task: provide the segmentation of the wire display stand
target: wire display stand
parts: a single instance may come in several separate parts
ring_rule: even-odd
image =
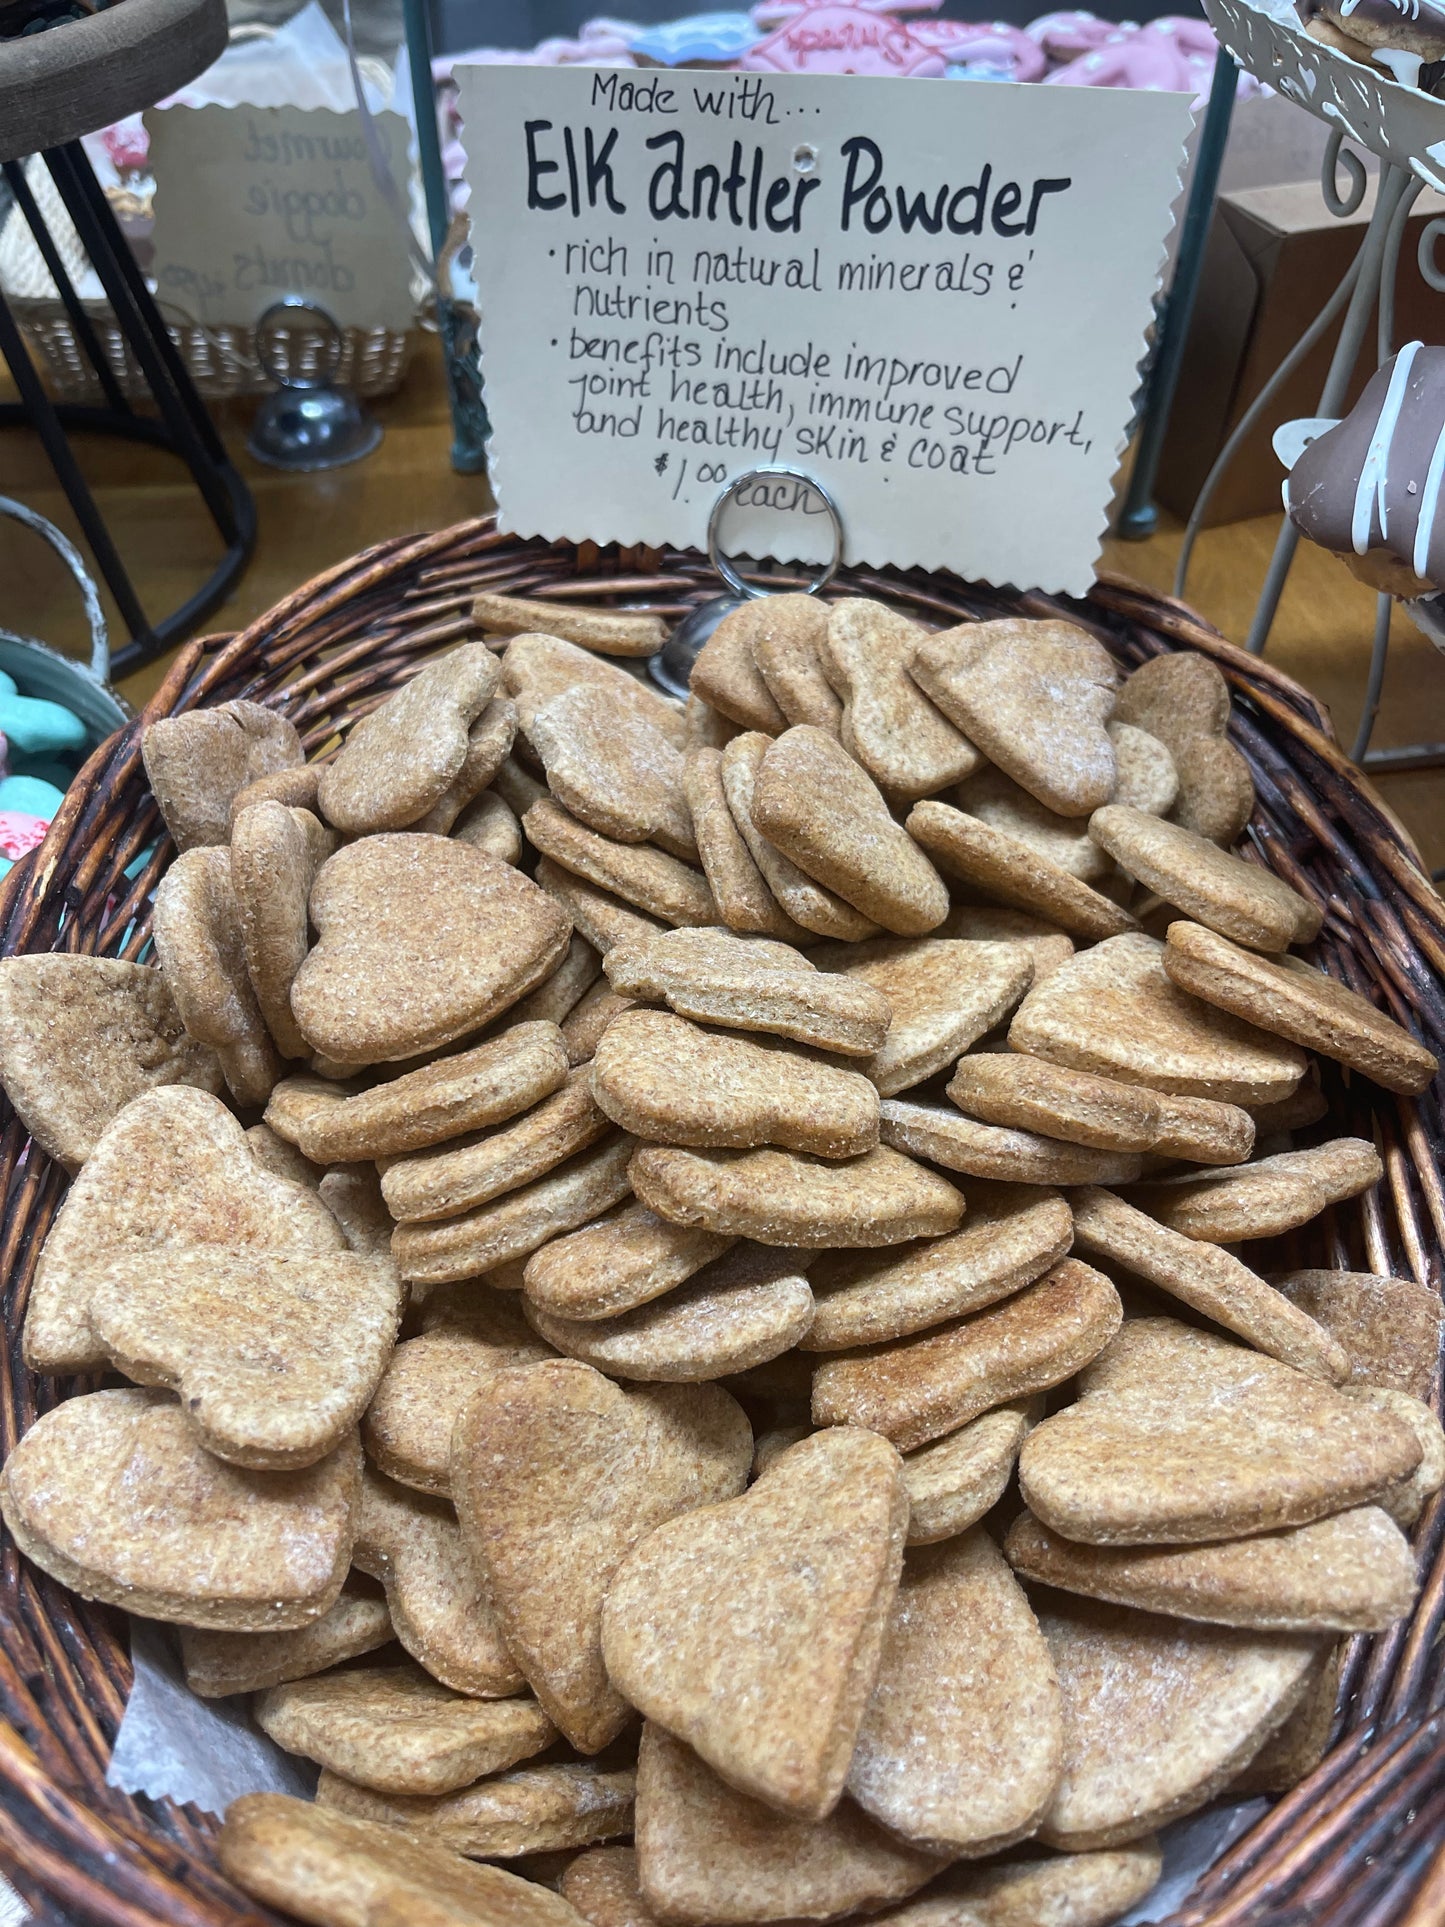
[[[1205,480],[1188,520],[1175,574],[1174,593],[1182,597],[1195,541],[1216,488],[1235,457],[1297,368],[1343,315],[1340,332],[1316,412],[1321,419],[1341,417],[1356,366],[1367,351],[1370,317],[1376,312],[1374,365],[1393,355],[1395,290],[1405,227],[1416,200],[1426,185],[1445,193],[1445,103],[1350,59],[1304,34],[1289,0],[1204,0],[1206,13],[1223,46],[1236,62],[1331,128],[1321,174],[1321,193],[1332,216],[1347,218],[1363,206],[1369,175],[1355,147],[1374,153],[1381,163],[1374,207],[1358,251],[1336,289],[1236,424]],[[1370,750],[1386,669],[1394,597],[1379,595],[1365,700],[1351,755],[1369,771],[1395,773],[1445,766],[1445,743],[1423,743],[1380,751]],[[1301,537],[1285,515],[1244,646],[1254,655],[1264,652]],[[1445,276],[1435,263],[1436,242],[1445,231],[1445,218],[1428,222],[1417,247],[1420,273],[1430,287],[1445,293]]]
[[[250,494],[231,462],[85,155],[80,136],[175,92],[207,67],[226,47],[225,0],[128,0],[126,4],[0,42],[0,174],[33,239],[101,391],[100,406],[56,402],[47,391],[10,307],[0,295],[0,361],[9,371],[20,400],[0,404],[0,427],[21,426],[35,431],[131,640],[113,656],[113,672],[124,676],[182,640],[223,600],[246,566],[255,542],[256,518]],[[167,451],[184,463],[223,546],[223,554],[202,586],[178,608],[154,620],[142,604],[69,440],[72,431],[115,436]],[[112,311],[119,339],[139,368],[154,414],[132,407],[31,191],[22,162],[39,153]]]

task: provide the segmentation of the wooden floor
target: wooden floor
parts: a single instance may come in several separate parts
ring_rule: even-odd
[[[386,434],[378,452],[362,463],[321,476],[284,475],[255,464],[243,451],[249,404],[221,404],[217,417],[256,498],[260,533],[255,558],[231,599],[211,620],[212,629],[236,629],[322,569],[383,536],[438,527],[484,510],[491,501],[483,478],[457,476],[449,465],[450,432],[437,347],[427,336],[400,395],[375,405]],[[119,443],[84,443],[82,460],[147,608],[164,612],[195,589],[216,539],[191,486],[171,459]],[[1270,645],[1270,660],[1311,688],[1329,705],[1343,741],[1352,741],[1362,700],[1374,614],[1374,596],[1332,558],[1303,546]],[[70,579],[31,536],[0,520],[0,625],[79,653],[85,629]],[[1277,516],[1208,531],[1198,543],[1188,599],[1230,638],[1242,640],[1276,534]],[[1445,738],[1445,658],[1398,613],[1375,747]],[[1380,778],[1379,789],[1417,842],[1430,868],[1445,866],[1445,771]],[[37,442],[20,430],[0,435],[0,493],[17,497],[76,533]],[[1178,524],[1170,522],[1146,544],[1108,543],[1107,564],[1167,591],[1178,546]],[[121,684],[131,701],[141,699],[158,681],[164,665],[154,665]]]

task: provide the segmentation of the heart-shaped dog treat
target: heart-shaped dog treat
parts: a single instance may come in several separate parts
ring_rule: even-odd
[[[1342,1138],[1303,1150],[1287,1152],[1219,1172],[1151,1181],[1132,1187],[1129,1199],[1163,1224],[1190,1237],[1224,1243],[1277,1235],[1308,1222],[1327,1206],[1358,1194],[1380,1180],[1384,1169],[1373,1144],[1358,1138]]]
[[[1241,1337],[1257,1348],[1308,1374],[1338,1384],[1348,1376],[1348,1359],[1342,1347],[1321,1327],[1234,1256],[1220,1247],[1167,1227],[1107,1190],[1091,1188],[1070,1195],[1077,1245],[1125,1267]]]
[[[524,1281],[528,1310],[567,1321],[604,1320],[647,1304],[676,1287],[726,1251],[731,1241],[719,1234],[667,1222],[636,1200],[620,1205],[576,1231],[551,1240],[527,1260]]]
[[[296,813],[277,802],[262,802],[242,810],[233,821],[230,855],[231,881],[236,900],[240,932],[248,973],[265,1022],[281,1054],[288,1058],[309,1057],[309,1048],[290,1011],[290,987],[309,947],[308,899],[322,856],[322,826],[313,818],[318,836],[314,844]],[[327,837],[334,850],[335,837]]]
[[[566,1054],[559,1030],[552,1022],[520,1021],[495,1038],[359,1092],[312,1076],[284,1080],[274,1089],[266,1113],[267,1122],[317,1164],[397,1157],[490,1126],[531,1108],[562,1085],[568,1070]]]
[[[1413,1431],[1421,1450],[1421,1460],[1411,1475],[1382,1494],[1379,1504],[1396,1524],[1407,1529],[1415,1524],[1426,1503],[1445,1483],[1445,1431],[1429,1406],[1401,1392],[1377,1387],[1345,1387],[1346,1396],[1396,1419]]]
[[[638,1883],[635,1850],[629,1847],[600,1847],[588,1850],[574,1857],[563,1871],[558,1891],[594,1927],[641,1927],[650,1917]]]
[[[718,910],[704,876],[692,866],[650,845],[618,842],[584,826],[548,798],[531,805],[522,823],[530,845],[562,868],[611,893],[660,921],[677,927],[713,925],[718,921]]]
[[[1282,951],[1292,943],[1310,943],[1322,927],[1322,912],[1271,872],[1224,851],[1207,838],[1187,828],[1123,806],[1114,805],[1095,811],[1089,822],[1090,839],[1112,855],[1126,873],[1191,919],[1241,944],[1265,951]]]
[[[1116,783],[1111,803],[1141,810],[1153,816],[1166,816],[1173,808],[1179,796],[1179,780],[1170,751],[1157,737],[1134,725],[1116,720],[1108,724],[1108,734],[1115,747],[1116,765]]]
[[[679,749],[658,727],[638,715],[632,703],[611,690],[580,684],[567,688],[527,713],[527,735],[546,772],[548,785],[556,801],[587,827],[623,843],[653,842],[675,857],[694,863],[698,853],[682,785],[683,758]]]
[[[425,815],[447,790],[467,758],[469,730],[490,701],[500,681],[500,664],[484,643],[466,643],[425,667],[350,730],[339,753],[322,774],[319,791],[320,806],[329,823],[350,836],[401,829]]]
[[[772,619],[771,596],[750,599],[723,617],[699,653],[690,676],[690,689],[719,713],[743,729],[776,736],[787,727],[789,721],[768,688],[755,659],[754,640]]]
[[[395,1266],[390,1247],[392,1224],[381,1197],[380,1186],[374,1169],[361,1165],[328,1171],[321,1179],[317,1193],[340,1227],[349,1249],[361,1256],[384,1258]]]
[[[1243,1768],[1303,1696],[1319,1647],[1319,1638],[1253,1633],[1133,1613],[1117,1607],[1059,1597],[1039,1614],[1062,1690],[1064,1706],[1064,1763],[1061,1781],[1038,1837],[1053,1846],[1076,1850],[1122,1845],[1202,1806]]]
[[[1043,1410],[1041,1397],[1006,1404],[985,1414],[941,1440],[904,1456],[904,1474],[910,1500],[909,1545],[929,1544],[954,1537],[976,1523],[1001,1498],[1014,1469],[1023,1440]]]
[[[518,726],[517,708],[508,697],[494,696],[468,730],[466,754],[458,771],[436,802],[408,828],[444,836],[452,831],[464,811],[491,782],[513,746]],[[475,837],[464,839],[475,842]]]
[[[763,598],[764,609],[753,625],[751,643],[753,659],[775,703],[791,725],[803,724],[817,727],[837,739],[843,708],[825,673],[822,650],[829,626],[828,606],[807,594],[781,594]]]
[[[957,1059],[1013,1009],[1034,978],[1034,958],[1023,944],[978,943],[921,937],[913,940],[876,940],[868,944],[822,947],[814,960],[820,968],[882,992],[893,1014],[882,1048],[857,1066],[885,1098],[924,1081]]]
[[[977,942],[1009,942],[1024,944],[1034,958],[1036,983],[1075,953],[1075,946],[1072,938],[1051,921],[1028,912],[993,904],[963,902],[953,904],[948,917],[935,934],[936,938]]]
[[[492,1272],[516,1258],[525,1258],[553,1238],[584,1225],[626,1197],[630,1188],[629,1163],[637,1144],[630,1136],[614,1132],[600,1143],[561,1164],[542,1177],[461,1216],[434,1222],[398,1224],[391,1245],[403,1277],[421,1284],[447,1283]]]
[[[613,698],[627,704],[640,720],[647,722],[680,749],[688,741],[686,727],[675,708],[643,680],[556,633],[543,633],[538,625],[528,625],[525,633],[514,634],[501,658],[502,682],[516,702],[524,733],[533,713],[556,695],[579,684],[607,690]]]
[[[646,914],[543,855],[537,863],[536,883],[563,908],[575,927],[604,956],[619,942],[648,937],[666,927],[661,921]]]
[[[1004,1550],[1017,1571],[1040,1584],[1156,1613],[1270,1631],[1382,1631],[1408,1612],[1418,1590],[1414,1557],[1400,1530],[1380,1507],[1363,1507],[1287,1530],[1220,1544],[1197,1546],[1125,1547],[1078,1546],[1059,1537],[1026,1511],[1012,1523]]]
[[[304,763],[291,767],[286,767],[258,776],[245,784],[232,797],[229,807],[229,821],[232,825],[242,810],[260,802],[279,802],[291,808],[304,810],[319,819],[319,785],[322,769],[321,765]]]
[[[990,1408],[1063,1382],[1099,1353],[1118,1330],[1122,1314],[1117,1293],[1107,1277],[1074,1259],[1064,1258],[1036,1282],[1000,1303],[947,1327],[912,1340],[824,1360],[813,1377],[812,1414],[815,1425],[865,1425],[894,1441],[900,1451],[910,1451],[960,1428]]]
[[[1195,998],[1261,1030],[1340,1061],[1391,1090],[1414,1095],[1427,1087],[1439,1068],[1437,1058],[1405,1030],[1358,993],[1293,956],[1265,958],[1241,948],[1202,926],[1181,921],[1170,925],[1162,962],[1171,982]]]
[[[843,1428],[815,1435],[782,1454],[747,1495],[675,1518],[638,1545],[616,1573],[603,1610],[602,1639],[608,1674],[629,1702],[694,1748],[730,1785],[790,1815],[819,1820],[831,1812],[839,1799],[878,1668],[884,1629],[899,1580],[908,1503],[897,1453],[876,1435]]]
[[[604,1670],[600,1631],[603,1599],[620,1563],[637,1541],[674,1515],[741,1490],[752,1457],[751,1431],[739,1406],[718,1387],[663,1387],[626,1393],[586,1365],[562,1359],[498,1373],[483,1385],[459,1417],[454,1433],[451,1478],[463,1531],[511,1648],[541,1703],[574,1746],[595,1753],[622,1729],[629,1712]]]
[[[632,1833],[636,1776],[632,1771],[606,1772],[589,1765],[559,1764],[521,1768],[439,1797],[380,1795],[323,1770],[317,1789],[317,1803],[331,1810],[385,1823],[414,1837],[477,1858],[511,1858],[529,1854],[562,1852]]]
[[[907,832],[948,872],[987,897],[1036,916],[1079,937],[1097,940],[1135,929],[1135,917],[1019,837],[940,801],[929,799],[914,805],[906,821]]]
[[[260,1469],[308,1466],[331,1452],[357,1423],[375,1390],[392,1350],[402,1309],[401,1283],[390,1258],[180,1245],[103,1259],[89,1293],[91,1328],[113,1363],[133,1381],[174,1389],[206,1449],[233,1463]]]
[[[1296,1048],[1179,990],[1164,971],[1165,945],[1140,932],[1109,939],[1070,959],[1027,993],[1008,1031],[1010,1048],[1067,1066],[1176,1095],[1201,1097],[1251,1107],[1290,1095],[1304,1074],[1307,1060]]]
[[[865,599],[849,599],[832,605],[821,644],[821,657],[827,676],[844,702],[839,740],[884,791],[904,801],[929,794],[972,774],[981,760],[978,752],[924,695],[907,670],[927,631],[884,605]]]
[[[276,1049],[264,1022],[248,972],[228,849],[206,845],[179,856],[157,886],[154,902],[154,938],[157,957],[188,1034],[216,1049],[226,1081],[238,1103],[248,1107],[264,1104],[281,1071]]]
[[[1061,816],[1049,809],[1000,770],[986,764],[970,778],[957,786],[950,800],[958,809],[1029,847],[1053,865],[1085,883],[1096,884],[1115,871],[1108,853],[1089,833],[1091,819]]]
[[[503,1639],[495,1614],[475,1573],[452,1508],[442,1500],[401,1487],[367,1469],[364,1477],[353,1558],[357,1568],[382,1582],[397,1639],[432,1677],[461,1694],[484,1699],[506,1698],[520,1690],[525,1680]]]
[[[632,1188],[643,1202],[667,1220],[776,1245],[816,1248],[838,1245],[877,1247],[945,1233],[958,1227],[965,1203],[955,1186],[897,1152],[880,1147],[849,1161],[833,1162],[782,1150],[705,1151],[650,1145],[636,1150],[628,1170]]]
[[[868,774],[824,731],[808,726],[792,727],[764,752],[756,773],[750,815],[757,831],[809,876],[881,926],[902,936],[918,936],[940,924],[948,912],[948,890],[918,846],[893,818],[882,795]],[[817,806],[821,796],[829,798],[826,811]]]
[[[973,1054],[958,1064],[946,1093],[963,1112],[991,1124],[1112,1151],[1151,1152],[1213,1164],[1234,1164],[1248,1156],[1255,1138],[1255,1121],[1241,1108],[1204,1099],[1172,1096],[1015,1052]]]
[[[772,739],[751,731],[732,740],[723,751],[721,769],[725,795],[736,826],[772,894],[791,920],[813,934],[855,942],[877,934],[878,925],[795,863],[763,833],[754,816],[757,776]]]
[[[1374,1500],[1418,1466],[1421,1447],[1411,1427],[1269,1357],[1166,1320],[1130,1321],[1118,1357],[1106,1355],[1084,1386],[1085,1396],[1031,1432],[1020,1457],[1020,1485],[1028,1506],[1052,1531],[1081,1544],[1112,1546],[1209,1543],[1297,1526]]]
[[[142,755],[147,777],[179,852],[203,845],[225,845],[229,840],[231,802],[238,792],[257,778],[304,765],[305,754],[294,725],[273,710],[242,699],[161,719],[149,725],[143,736]]]
[[[548,1888],[491,1866],[472,1864],[446,1848],[403,1837],[395,1828],[358,1819],[301,1800],[273,1794],[249,1794],[231,1803],[216,1847],[226,1874],[261,1903],[328,1927],[562,1927],[578,1927],[579,1915]]]
[[[236,1633],[182,1627],[180,1639],[187,1686],[200,1697],[222,1697],[262,1690],[293,1679],[306,1678],[388,1644],[395,1637],[380,1589],[361,1590],[371,1582],[352,1574],[331,1609],[305,1626],[292,1632]]]
[[[221,1087],[220,1067],[212,1050],[187,1035],[164,976],[158,969],[115,960],[59,952],[13,956],[0,961],[0,1082],[27,1131],[43,1150],[74,1174],[91,1154],[103,1131],[129,1102],[156,1085],[187,1084],[214,1093]]]
[[[736,935],[725,929],[675,931],[617,946],[603,966],[614,989],[629,996],[665,1001],[679,1015],[725,1027],[780,1035],[817,1048],[855,1056],[875,1053],[889,1032],[891,1012],[887,998],[868,984],[819,973],[812,962],[786,944]]]
[[[516,815],[496,791],[488,789],[466,806],[457,818],[450,832],[453,839],[464,842],[499,860],[515,865],[520,863],[523,847],[520,824]],[[550,1016],[547,1009],[528,1009],[527,1017]]]
[[[831,1158],[853,1158],[877,1146],[878,1098],[873,1085],[856,1071],[839,1069],[781,1046],[705,1030],[670,1012],[634,1009],[613,1020],[598,1045],[590,1073],[594,1099],[614,1122],[644,1140],[712,1148],[748,1149],[769,1144]]]
[[[952,1905],[957,1927],[1106,1927],[1148,1896],[1159,1881],[1164,1857],[1157,1841],[1148,1838],[1126,1848],[1085,1853],[1010,1856],[998,1862],[978,1864],[961,1862],[950,1868],[916,1905],[917,1927],[924,1927],[923,1908],[937,1907],[936,1920],[944,1927],[943,1908]],[[893,1916],[902,1925],[908,1909]]]
[[[548,897],[516,869],[450,839],[401,833],[367,837],[338,851],[321,869],[311,894],[311,915],[319,936],[292,985],[292,1012],[312,1048],[341,1061],[361,1064],[398,1060],[444,1045],[477,1029],[548,975],[566,951],[571,932],[567,918]]]
[[[689,692],[684,709],[684,724],[688,749],[710,748],[719,751],[741,731],[739,726],[712,708],[698,695]]]
[[[274,1687],[262,1695],[254,1711],[258,1726],[288,1752],[314,1761],[356,1783],[386,1794],[441,1794],[499,1772],[543,1750],[555,1737],[555,1727],[531,1698],[484,1701],[457,1696],[414,1665],[400,1667],[351,1669]]]
[[[1349,1383],[1398,1390],[1420,1400],[1427,1399],[1440,1347],[1442,1307],[1435,1293],[1411,1280],[1328,1270],[1299,1270],[1269,1279],[1278,1290],[1329,1332],[1344,1349],[1350,1361]]]
[[[1109,800],[1116,783],[1115,752],[1105,727],[1114,711],[1119,676],[1106,649],[1085,631],[1067,622],[1004,619],[947,629],[924,640],[913,659],[910,672],[945,714],[983,754],[1048,808],[1065,817],[1082,817]]]
[[[763,935],[786,941],[806,940],[807,935],[777,903],[729,808],[723,777],[721,749],[708,747],[690,749],[684,765],[684,787],[704,870],[719,914],[716,920],[736,931]]]
[[[304,1186],[274,1176],[257,1164],[236,1117],[208,1093],[180,1085],[159,1087],[133,1100],[104,1132],[56,1216],[37,1264],[26,1316],[25,1357],[32,1370],[57,1374],[95,1369],[106,1363],[106,1353],[89,1327],[90,1289],[109,1261],[131,1252],[156,1255],[166,1246],[211,1244],[230,1250],[336,1253],[345,1250],[345,1239],[323,1202]]]
[[[803,1344],[808,1351],[841,1351],[900,1338],[989,1305],[1028,1285],[1068,1253],[1073,1231],[1071,1214],[1061,1195],[1034,1188],[981,1186],[970,1192],[970,1211],[964,1227],[948,1236],[882,1255],[852,1252],[823,1253],[810,1267],[810,1282],[818,1303],[813,1324]]]
[[[777,1920],[824,1921],[897,1900],[919,1889],[943,1861],[896,1840],[846,1799],[821,1821],[784,1815],[735,1790],[659,1725],[644,1725],[638,1770],[636,1872],[651,1917],[682,1927],[740,1927]]]
[[[880,1135],[885,1144],[971,1176],[1013,1184],[1046,1185],[1129,1181],[1138,1176],[1142,1167],[1138,1156],[1087,1147],[1022,1131],[983,1124],[951,1107],[887,1098],[880,1107]]]
[[[593,1099],[587,1069],[570,1070],[563,1085],[521,1116],[475,1136],[470,1135],[388,1163],[381,1186],[389,1210],[400,1223],[452,1218],[542,1177],[607,1134],[611,1122]],[[559,1047],[563,1038],[559,1030],[555,1034]]]
[[[1257,1794],[1279,1794],[1293,1789],[1319,1766],[1330,1746],[1339,1691],[1341,1664],[1348,1642],[1336,1641],[1325,1645],[1317,1656],[1305,1691],[1283,1723],[1271,1734],[1243,1772],[1231,1782],[1231,1795],[1242,1799]]]
[[[1007,1847],[1035,1830],[1053,1796],[1062,1764],[1062,1706],[1048,1648],[1022,1590],[987,1532],[977,1529],[942,1545],[908,1552],[885,1638],[878,1680],[867,1709],[848,1777],[848,1791],[863,1809],[903,1838],[940,1853],[974,1857]]]
[[[561,1351],[621,1380],[690,1382],[710,1380],[749,1369],[791,1349],[803,1338],[813,1318],[813,1297],[806,1277],[789,1254],[744,1241],[703,1267],[688,1282],[658,1300],[600,1321],[556,1316],[542,1309],[528,1291],[526,1313],[538,1332]]]
[[[1121,723],[1136,725],[1165,745],[1176,768],[1179,792],[1175,815],[1182,824],[1223,847],[1234,845],[1248,821],[1254,805],[1254,790],[1246,757],[1227,740],[1231,698],[1222,673],[1208,658],[1188,650],[1153,657],[1126,679],[1117,697],[1116,716]]]
[[[544,1021],[560,1025],[600,975],[602,966],[601,954],[580,934],[574,932],[566,955],[550,976],[509,1012],[509,1024],[513,1030],[522,1023]]]
[[[319,1619],[335,1602],[348,1568],[362,1462],[354,1433],[329,1458],[300,1472],[258,1474],[225,1464],[201,1448],[182,1408],[162,1392],[126,1389],[78,1396],[44,1414],[10,1452],[0,1482],[0,1511],[20,1551],[72,1591],[146,1617],[235,1631],[285,1631]]]
[[[666,620],[642,609],[585,607],[569,601],[553,601],[485,592],[474,598],[471,617],[490,636],[511,636],[533,642],[546,641],[562,648],[585,644],[573,652],[595,663],[591,650],[606,656],[648,656],[656,653],[668,639]]]
[[[511,1366],[537,1362],[552,1354],[530,1329],[515,1298],[477,1283],[469,1287],[477,1306],[466,1323],[444,1322],[397,1347],[366,1413],[361,1433],[369,1459],[389,1478],[423,1491],[449,1497],[451,1436],[457,1417],[478,1388],[495,1372]]]

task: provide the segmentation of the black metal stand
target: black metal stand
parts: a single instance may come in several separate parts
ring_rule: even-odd
[[[255,544],[257,518],[248,487],[234,468],[172,340],[78,141],[46,151],[43,158],[114,313],[122,337],[139,366],[158,414],[141,414],[126,400],[25,180],[21,163],[8,161],[2,168],[8,187],[35,240],[105,398],[105,406],[57,405],[46,393],[9,308],[0,295],[0,353],[19,391],[20,402],[0,405],[0,426],[27,425],[36,431],[132,640],[113,656],[113,674],[124,676],[178,643],[222,601],[246,566]],[[178,608],[155,622],[146,614],[70,445],[68,431],[116,435],[164,449],[185,463],[224,544],[224,555],[200,589]]]

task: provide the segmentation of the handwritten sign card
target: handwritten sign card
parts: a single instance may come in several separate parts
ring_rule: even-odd
[[[1077,592],[1089,586],[1145,342],[1191,112],[1184,95],[940,81],[480,67],[459,70],[493,475],[503,527],[528,536],[703,546],[710,506],[727,479],[770,460],[802,466],[833,490],[844,514],[849,562],[947,567],[977,579]],[[820,518],[744,512],[728,522],[730,549],[815,561],[829,545]]]
[[[205,324],[248,325],[281,296],[294,293],[315,300],[345,327],[406,329],[414,317],[405,232],[374,184],[356,111],[212,106],[153,109],[145,115],[155,180],[154,274],[163,311]],[[407,179],[408,128],[402,116],[386,111],[375,118],[395,180]]]

